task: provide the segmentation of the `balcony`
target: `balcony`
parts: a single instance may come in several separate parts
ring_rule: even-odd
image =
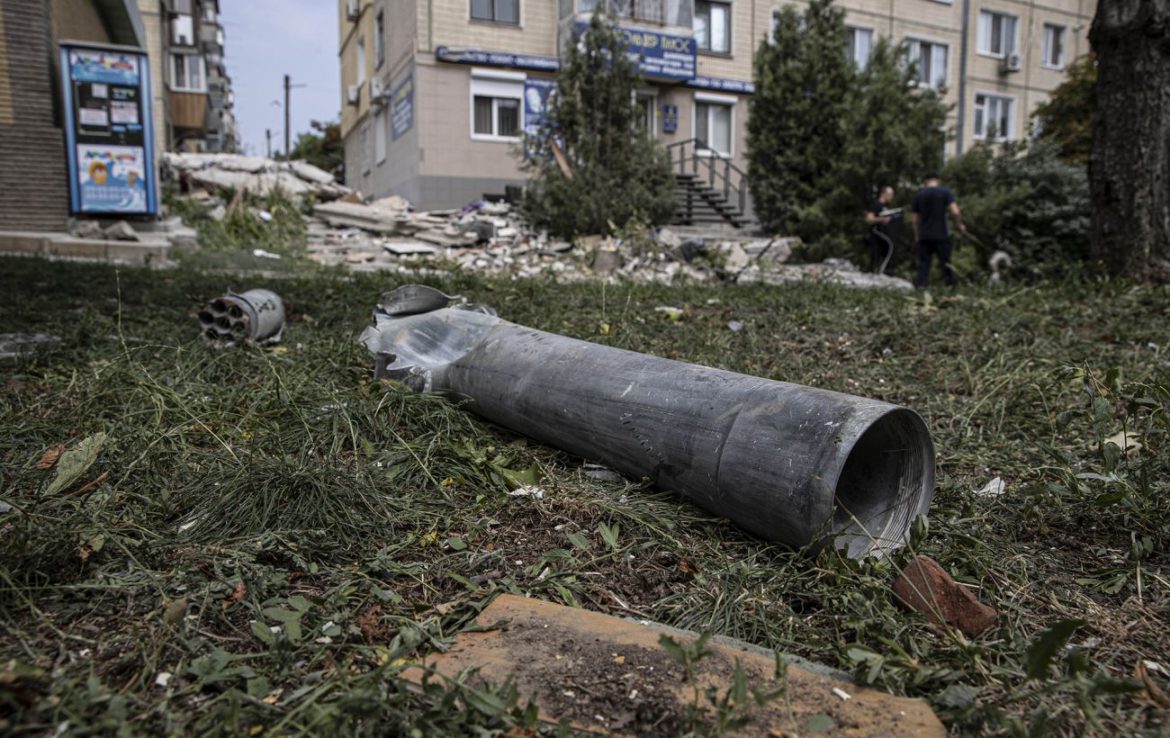
[[[203,92],[186,92],[170,91],[170,103],[171,123],[175,128],[200,129],[204,128],[208,105],[208,95]]]
[[[620,19],[627,19],[639,24],[646,24],[690,29],[693,23],[694,11],[694,0],[561,0],[562,21],[566,15],[590,15],[599,7]]]

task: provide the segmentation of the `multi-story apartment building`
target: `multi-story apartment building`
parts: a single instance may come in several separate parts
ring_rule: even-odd
[[[154,90],[153,101],[157,146],[163,150],[205,151],[209,152],[236,151],[238,138],[231,81],[224,63],[225,33],[219,18],[220,0],[137,0],[147,31],[147,50],[150,55]]]
[[[422,208],[455,206],[524,180],[515,151],[523,131],[539,119],[559,66],[558,51],[601,2],[617,17],[641,63],[646,83],[635,99],[648,125],[668,146],[692,140],[746,170],[746,124],[755,50],[770,34],[776,13],[787,3],[780,0],[339,0],[342,133],[345,142],[347,183],[369,195],[401,194]],[[1028,135],[1030,113],[1062,81],[1065,65],[1088,51],[1087,32],[1094,6],[1092,0],[839,0],[849,27],[847,54],[862,66],[879,36],[907,45],[923,85],[941,88],[952,107],[947,154],[960,154],[978,140],[1008,140]]]

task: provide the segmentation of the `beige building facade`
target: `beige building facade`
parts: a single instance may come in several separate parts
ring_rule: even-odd
[[[524,182],[518,152],[523,131],[539,122],[558,68],[558,49],[590,16],[596,4],[607,3],[640,59],[647,83],[635,100],[645,121],[676,157],[717,155],[746,172],[746,129],[755,49],[770,35],[775,14],[787,3],[774,0],[338,0],[342,135],[346,146],[346,183],[369,196],[402,195],[421,208],[454,207]],[[923,84],[940,87],[953,107],[948,126],[947,155],[960,154],[978,140],[1018,139],[1029,135],[1029,115],[1063,79],[1065,66],[1088,50],[1087,33],[1093,7],[1092,0],[839,0],[850,29],[847,53],[862,65],[879,37],[907,43]]]

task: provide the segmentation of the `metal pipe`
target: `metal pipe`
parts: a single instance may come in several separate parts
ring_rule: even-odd
[[[359,338],[376,356],[375,376],[395,379],[418,391],[444,392],[470,401],[469,408],[490,421],[585,458],[601,461],[633,479],[645,478],[760,537],[798,547],[832,545],[857,558],[896,548],[905,541],[914,517],[927,510],[934,486],[934,449],[927,427],[914,411],[888,403],[659,358],[548,333],[505,321],[486,308],[448,307],[408,314],[395,292],[385,294],[375,313],[375,323]]]

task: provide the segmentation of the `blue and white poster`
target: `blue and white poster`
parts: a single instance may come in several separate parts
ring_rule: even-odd
[[[406,76],[394,89],[391,94],[390,111],[392,140],[396,141],[405,134],[413,127],[414,119],[414,94],[413,69]]]
[[[548,120],[548,109],[551,97],[555,94],[557,83],[555,79],[530,78],[525,80],[524,103],[524,129],[526,136],[525,147],[527,156],[531,158],[543,155],[544,143],[539,138]]]
[[[146,55],[138,51],[112,47],[62,44],[61,51],[71,212],[90,214],[151,215],[157,213],[157,191],[154,171],[149,69]]]

